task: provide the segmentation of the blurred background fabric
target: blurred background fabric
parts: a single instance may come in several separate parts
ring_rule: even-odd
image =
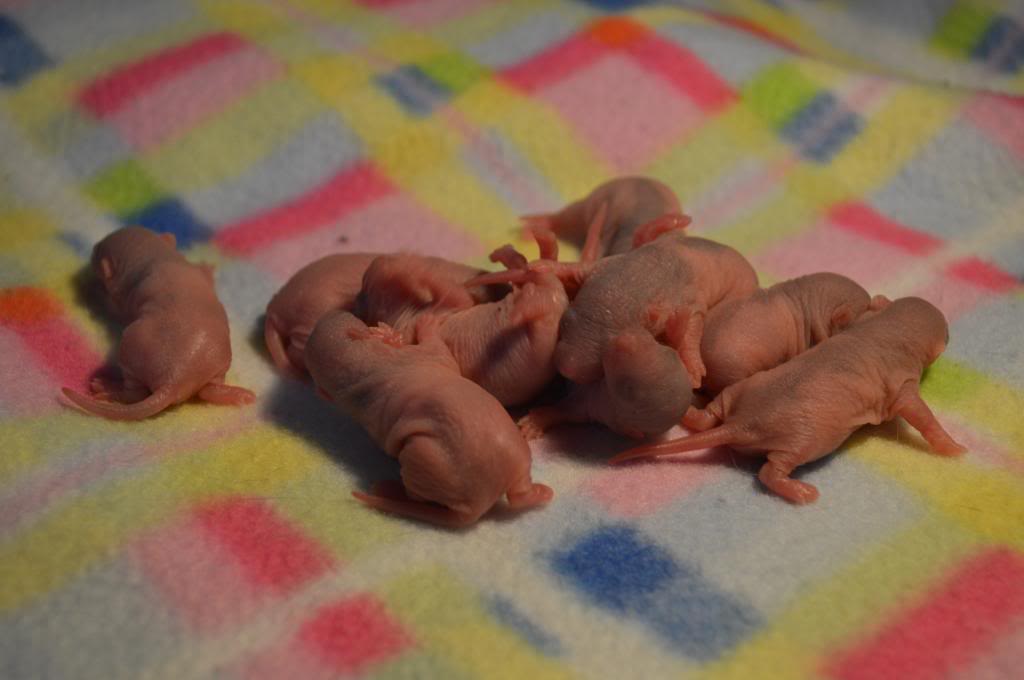
[[[327,0],[0,0],[0,678],[567,677],[835,678],[1013,678],[1024,663],[1024,5],[986,0],[639,2],[593,1]],[[792,507],[758,486],[755,460],[724,451],[613,469],[604,462],[629,443],[597,427],[567,427],[534,444],[534,478],[556,489],[551,506],[519,517],[490,517],[459,533],[374,514],[349,495],[396,474],[398,467],[306,384],[276,376],[262,347],[261,316],[271,295],[302,265],[329,252],[406,250],[486,265],[489,250],[509,241],[535,254],[516,232],[518,215],[553,210],[622,174],[649,174],[670,184],[694,218],[692,233],[733,245],[751,260],[765,284],[824,269],[852,276],[873,294],[923,296],[941,308],[951,322],[949,349],[926,374],[922,392],[948,430],[971,450],[960,459],[938,457],[903,423],[868,428],[801,475],[822,491],[813,506]],[[189,403],[142,423],[111,423],[66,409],[57,399],[61,386],[84,389],[118,340],[83,271],[94,243],[129,223],[173,233],[189,258],[215,265],[217,290],[231,318],[234,361],[228,381],[257,390],[258,404],[239,409]]]

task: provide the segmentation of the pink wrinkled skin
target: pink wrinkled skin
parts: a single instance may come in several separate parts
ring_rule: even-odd
[[[562,321],[561,338],[555,352],[555,362],[559,372],[574,382],[585,384],[599,381],[603,374],[603,356],[612,340],[625,331],[640,330],[664,340],[678,351],[693,386],[699,387],[704,374],[700,345],[705,316],[708,310],[721,303],[749,296],[757,287],[757,277],[749,263],[735,249],[704,239],[685,236],[681,231],[671,231],[630,252],[600,259],[591,266],[580,264],[582,285]]]
[[[458,374],[458,366],[438,334],[417,345],[404,344],[400,334],[387,326],[369,327],[350,313],[333,311],[319,321],[306,346],[306,364],[320,392],[363,426],[388,455],[396,457],[401,467],[402,486],[383,484],[376,487],[373,494],[354,493],[359,500],[379,510],[445,526],[464,527],[474,523],[505,496],[510,509],[523,510],[545,504],[554,496],[550,487],[531,482],[531,455],[527,444],[501,404],[478,385]]]
[[[600,422],[619,434],[639,438],[664,432],[676,424],[692,400],[692,388],[676,350],[657,342],[649,333],[634,330],[623,332],[611,342],[602,359],[604,375],[600,381],[584,385],[572,384],[568,396],[554,405],[534,408],[518,422],[527,439],[539,438],[548,428],[561,423]]]
[[[549,272],[530,273],[530,279],[498,302],[484,303],[443,318],[438,332],[455,359],[462,375],[481,386],[505,405],[521,404],[536,396],[556,376],[553,358],[561,318],[568,305],[568,297],[559,279]],[[417,328],[422,341],[424,324]]]
[[[65,388],[63,393],[71,403],[89,413],[115,420],[142,420],[195,396],[207,402],[230,405],[249,404],[256,398],[250,390],[223,384],[231,359],[228,318],[216,295],[210,268],[189,263],[176,249],[173,234],[160,235],[140,227],[127,227],[107,236],[94,247],[91,267],[104,286],[113,307],[126,323],[117,355],[123,378],[121,383],[96,378],[90,386],[91,397]]]
[[[727,387],[757,372],[774,368],[841,331],[867,311],[871,302],[869,295],[859,284],[842,275],[822,272],[799,277],[755,292],[748,298],[727,301],[717,306],[708,313],[701,344],[701,354],[707,373],[702,386],[712,396]]]
[[[784,364],[753,375],[724,389],[704,410],[689,409],[683,424],[701,432],[681,439],[640,447],[617,456],[612,463],[638,458],[660,456],[717,446],[728,446],[740,452],[765,455],[768,461],[760,468],[759,479],[769,490],[796,504],[812,503],[820,495],[813,485],[789,478],[794,468],[834,452],[860,425],[880,423],[901,416],[922,435],[935,452],[951,456],[965,451],[941,426],[919,394],[921,372],[941,355],[948,340],[947,324],[941,312],[923,299],[910,297],[890,302],[881,298],[876,306],[881,311],[869,311],[846,330],[813,347]]]
[[[268,304],[264,330],[265,341],[275,366],[282,371],[305,375],[304,346],[317,321],[328,312],[336,310],[355,311],[370,318],[372,322],[383,321],[410,331],[415,314],[424,310],[464,309],[478,302],[496,299],[506,291],[505,287],[479,288],[466,292],[461,285],[463,281],[480,273],[479,269],[438,258],[408,254],[346,253],[330,255],[308,264],[291,277]]]
[[[607,211],[601,227],[600,245],[596,253],[598,257],[630,251],[634,246],[634,235],[640,227],[660,217],[667,215],[683,215],[679,200],[668,186],[652,178],[640,177],[624,177],[611,180],[599,186],[584,198],[574,202],[555,213],[525,216],[523,221],[528,230],[537,227],[549,229],[566,240],[582,247],[589,228],[603,204]]]
[[[356,315],[371,326],[380,323],[386,324],[398,330],[408,342],[412,339],[417,315],[426,312],[442,315],[468,309],[477,304],[501,299],[508,291],[507,286],[464,286],[466,281],[482,273],[481,269],[435,257],[407,254],[381,255],[370,264],[364,275],[355,310]]]
[[[307,265],[294,274],[274,296],[267,307],[264,329],[265,342],[274,364],[282,372],[294,372],[300,375],[305,375],[304,346],[317,321],[328,312],[335,310],[352,311],[361,288],[364,273],[379,253],[344,253],[328,255]]]

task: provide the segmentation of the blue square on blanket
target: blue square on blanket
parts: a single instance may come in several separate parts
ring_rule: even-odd
[[[142,226],[160,233],[172,233],[175,237],[179,248],[186,249],[195,243],[208,240],[213,233],[210,227],[202,222],[178,200],[173,198],[161,200],[151,204],[137,213],[122,217],[121,221],[127,226]]]
[[[30,37],[13,21],[7,17],[0,15],[0,85],[15,86],[34,75],[38,71],[51,65],[51,61],[36,42]]]
[[[746,637],[760,623],[760,617],[751,607],[719,589],[704,577],[696,567],[679,560],[633,527],[619,525],[598,527],[577,540],[566,549],[556,552],[551,558],[552,567],[586,598],[596,605],[646,625],[673,650],[700,661],[714,659]]]
[[[972,50],[971,55],[975,59],[986,62],[995,70],[1008,74],[1017,72],[1024,63],[1024,28],[1012,19],[1004,16],[997,16],[991,22],[979,41]]]
[[[375,77],[376,83],[386,91],[410,114],[419,117],[429,116],[435,108],[449,99],[452,92],[442,84],[433,79],[424,71],[416,65],[406,65],[387,73]]]
[[[796,112],[785,125],[781,134],[798,148],[801,154],[808,159],[821,163],[827,163],[851,140],[858,134],[863,125],[861,118],[854,112],[848,109],[831,93],[825,92],[817,95],[802,109]]]

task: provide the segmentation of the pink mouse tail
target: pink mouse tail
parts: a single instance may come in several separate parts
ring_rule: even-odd
[[[265,319],[264,332],[264,340],[273,362],[278,369],[282,371],[289,371],[293,368],[287,355],[283,340],[277,322],[277,317],[272,314],[268,314]]]
[[[706,431],[679,438],[633,448],[626,451],[612,458],[609,463],[613,465],[640,458],[653,458],[671,455],[685,452],[727,445],[735,442],[737,433],[727,424]]]
[[[101,401],[89,396],[75,392],[67,388],[63,388],[62,392],[67,399],[79,408],[88,413],[112,420],[125,421],[136,421],[148,418],[164,410],[174,402],[174,395],[172,386],[166,385],[157,390],[141,401],[131,404]]]

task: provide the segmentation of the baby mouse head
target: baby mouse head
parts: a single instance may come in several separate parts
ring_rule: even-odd
[[[403,484],[410,499],[437,503],[451,511],[449,524],[464,526],[474,523],[500,501],[501,496],[507,494],[512,509],[523,509],[546,502],[550,497],[550,490],[543,486],[532,484],[530,476],[530,451],[525,441],[502,408],[501,413],[509,422],[497,422],[485,412],[471,413],[466,401],[461,408],[467,412],[464,417],[447,409],[428,417],[429,428],[419,428],[402,441],[398,454]]]
[[[693,395],[692,387],[684,367],[676,351],[659,343],[648,333],[640,331],[627,331],[614,338],[603,356],[603,363],[613,421],[609,425],[615,430],[625,434],[639,436],[664,432],[677,423],[689,405]]]
[[[113,294],[132,282],[147,266],[155,258],[176,250],[176,241],[173,234],[160,234],[141,227],[125,227],[110,234],[95,245],[92,252],[91,267],[109,294]]]
[[[949,337],[948,324],[942,312],[932,304],[921,298],[915,297],[906,297],[895,300],[882,311],[896,327],[901,336],[911,339],[919,350],[919,356],[926,366],[934,362],[945,350]]]

